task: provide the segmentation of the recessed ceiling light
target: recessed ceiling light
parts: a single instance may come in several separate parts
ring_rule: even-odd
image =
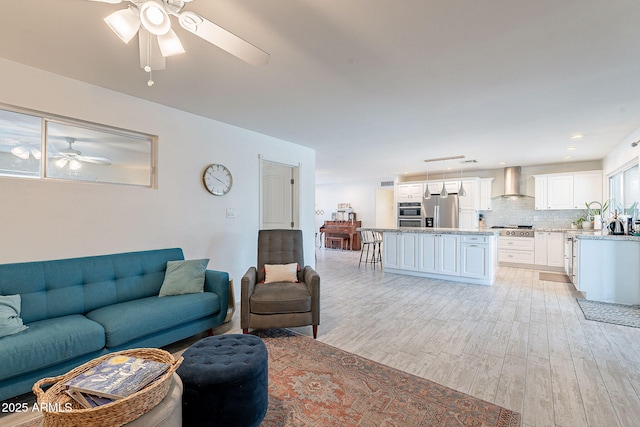
[[[564,159],[570,159],[573,157],[571,156],[565,156]]]
[[[576,150],[576,147],[572,146],[568,147],[567,146],[566,151],[572,151]]]
[[[503,161],[498,163],[501,165],[505,165],[507,163]]]
[[[584,135],[582,134],[575,134],[571,136],[571,139],[579,139],[584,137]]]

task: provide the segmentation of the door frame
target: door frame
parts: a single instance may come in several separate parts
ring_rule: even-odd
[[[266,196],[263,191],[263,178],[264,164],[265,162],[274,163],[292,168],[292,173],[294,181],[292,192],[292,219],[294,224],[292,229],[300,229],[300,211],[299,182],[301,163],[297,162],[289,162],[273,158],[259,154],[259,181],[258,185],[259,201],[259,229],[263,229],[263,201]]]

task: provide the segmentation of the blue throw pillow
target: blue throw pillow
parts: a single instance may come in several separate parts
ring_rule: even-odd
[[[0,337],[15,334],[29,328],[23,324],[23,320],[19,317],[21,306],[21,296],[19,295],[0,296]]]
[[[168,261],[164,280],[159,293],[160,297],[165,296],[186,294],[202,292],[204,291],[205,272],[210,259],[199,259],[201,260]]]

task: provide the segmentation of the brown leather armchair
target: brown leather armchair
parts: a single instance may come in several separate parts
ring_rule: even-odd
[[[301,230],[259,230],[258,245],[257,267],[250,267],[242,278],[241,285],[241,327],[246,335],[249,328],[264,329],[313,325],[313,338],[317,338],[317,328],[319,324],[320,304],[320,276],[309,266],[304,266],[303,245],[303,239]],[[288,282],[262,283],[265,278],[265,264],[288,264],[297,263],[300,269],[297,273],[298,282]]]

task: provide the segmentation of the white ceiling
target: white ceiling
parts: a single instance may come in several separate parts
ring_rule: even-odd
[[[102,21],[102,17],[125,6],[78,0],[4,0],[0,21],[0,57],[204,116],[317,149],[317,183],[389,177],[406,172],[424,173],[424,159],[460,155],[477,160],[474,169],[501,169],[500,163],[524,166],[600,159],[640,125],[640,3],[636,0],[243,0],[195,0],[185,8],[206,17],[271,54],[269,65],[254,68],[174,25],[188,53],[167,59],[167,70],[154,72],[155,86],[148,88],[146,72],[139,68],[137,38],[125,46]],[[586,135],[580,139],[570,139],[576,133]]]

